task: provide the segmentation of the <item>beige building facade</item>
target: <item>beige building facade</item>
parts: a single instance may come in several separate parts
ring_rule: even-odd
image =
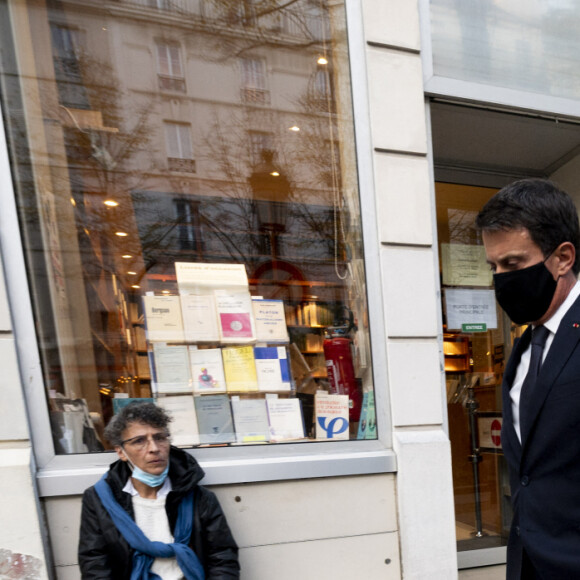
[[[449,1],[364,0],[349,2],[238,2],[164,1],[86,2],[2,2],[5,45],[1,74],[3,124],[0,128],[0,349],[4,372],[0,375],[0,576],[11,567],[23,578],[80,579],[76,550],[83,490],[97,481],[116,455],[87,435],[85,419],[98,439],[116,398],[148,398],[160,395],[156,349],[145,335],[138,305],[143,296],[161,296],[166,283],[177,284],[168,265],[181,260],[246,264],[251,294],[282,299],[291,340],[308,364],[304,378],[294,366],[292,396],[300,394],[304,419],[315,389],[332,388],[320,345],[314,353],[302,345],[301,326],[315,342],[323,305],[349,308],[359,328],[353,339],[357,390],[375,401],[377,435],[361,441],[361,416],[350,413],[350,440],[323,442],[305,432],[303,440],[268,445],[188,446],[207,474],[203,483],[216,492],[238,543],[243,579],[346,578],[453,579],[460,568],[502,563],[510,515],[500,443],[492,438],[502,369],[516,332],[498,309],[483,335],[453,325],[451,315],[457,291],[470,290],[475,303],[494,294],[483,273],[476,281],[449,281],[453,251],[461,251],[481,270],[481,244],[470,223],[482,202],[508,181],[533,174],[552,178],[578,197],[576,85],[551,60],[552,22],[563,15],[539,1],[528,27],[536,32],[527,50],[514,56],[511,29],[518,7],[507,8],[498,16],[466,10]],[[507,64],[532,54],[554,80],[551,94],[530,86],[510,86],[490,44],[505,52]],[[469,410],[475,404],[479,444],[470,448]],[[103,199],[133,210],[102,209]],[[133,270],[120,274],[123,251]],[[113,227],[117,238],[107,238],[103,224]]]

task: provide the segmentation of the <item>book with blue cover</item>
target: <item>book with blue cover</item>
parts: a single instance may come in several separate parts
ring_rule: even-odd
[[[255,363],[257,376],[258,388],[261,391],[267,391],[271,392],[280,391],[291,391],[291,379],[286,348],[284,346],[274,347],[260,347],[256,346],[254,350]]]

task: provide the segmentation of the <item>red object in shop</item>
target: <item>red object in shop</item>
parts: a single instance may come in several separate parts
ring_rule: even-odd
[[[362,395],[356,379],[353,361],[353,350],[352,341],[349,335],[351,331],[356,329],[352,320],[352,314],[349,310],[350,317],[346,324],[327,328],[327,337],[323,343],[330,393],[348,395],[349,399],[349,421],[354,422],[359,421],[362,403]]]

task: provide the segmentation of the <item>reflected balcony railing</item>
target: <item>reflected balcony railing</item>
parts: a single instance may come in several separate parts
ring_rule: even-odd
[[[228,26],[232,28],[256,29],[260,31],[286,35],[291,37],[306,38],[315,41],[321,41],[329,37],[331,33],[327,16],[315,13],[306,9],[307,2],[297,4],[292,8],[286,7],[284,2],[280,2],[279,10],[269,10],[262,16],[254,9],[250,12],[243,8],[241,3],[237,6],[227,8],[218,6],[214,3],[203,0],[116,0],[121,4],[132,7],[147,8],[187,18],[198,22],[207,24],[213,22],[222,26]]]

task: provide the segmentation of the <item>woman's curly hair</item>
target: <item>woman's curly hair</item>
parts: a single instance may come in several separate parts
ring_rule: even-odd
[[[129,404],[113,417],[105,429],[104,434],[108,441],[114,446],[120,446],[123,440],[122,433],[133,423],[140,423],[154,427],[167,430],[169,423],[172,419],[163,409],[150,402],[144,402],[134,401]]]

